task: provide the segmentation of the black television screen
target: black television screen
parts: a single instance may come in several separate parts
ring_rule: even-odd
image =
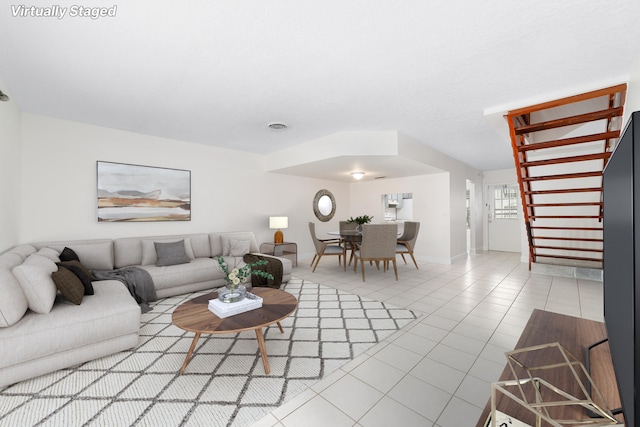
[[[640,351],[638,351],[640,326],[636,311],[640,306],[640,116],[640,112],[635,112],[628,123],[604,171],[603,178],[603,202],[604,216],[603,233],[604,262],[603,266],[604,308],[604,317],[626,425],[635,426],[636,414],[640,413],[636,399],[636,388],[640,383]]]

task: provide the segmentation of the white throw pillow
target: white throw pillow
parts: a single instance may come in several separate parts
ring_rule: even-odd
[[[225,234],[221,235],[222,251],[222,256],[231,256],[231,240],[240,241],[245,241],[249,244],[249,248],[251,247],[251,243],[252,239],[244,233],[238,233],[236,234]]]
[[[27,299],[29,308],[33,311],[37,313],[45,314],[50,312],[53,306],[57,292],[56,286],[51,276],[58,268],[53,261],[43,256],[36,254],[32,254],[20,265],[13,268],[12,273],[17,279]]]
[[[28,307],[28,302],[24,293],[19,283],[9,268],[0,266],[0,295],[3,295],[0,299],[0,327],[5,327],[13,325],[23,317]]]
[[[141,265],[155,265],[157,261],[157,256],[155,246],[155,242],[164,243],[170,243],[180,241],[184,241],[185,251],[190,260],[194,260],[195,258],[190,239],[188,238],[181,239],[171,238],[164,239],[160,238],[161,239],[146,239],[142,240],[142,258]]]
[[[229,256],[237,257],[241,257],[249,253],[250,248],[250,244],[249,240],[245,240],[229,239]]]

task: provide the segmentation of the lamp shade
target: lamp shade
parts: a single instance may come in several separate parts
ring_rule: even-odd
[[[269,217],[269,228],[272,229],[283,229],[288,228],[288,217],[284,216],[276,216],[272,217]]]
[[[273,216],[275,217],[269,217],[269,229],[278,229],[274,234],[274,243],[279,244],[283,243],[284,239],[281,229],[288,227],[288,217],[284,216],[277,216],[279,217]]]

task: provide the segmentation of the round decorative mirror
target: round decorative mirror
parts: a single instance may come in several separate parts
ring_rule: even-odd
[[[319,220],[323,222],[326,222],[332,219],[335,213],[336,207],[336,202],[334,197],[332,193],[326,189],[322,189],[316,193],[313,202],[313,207],[314,213]]]

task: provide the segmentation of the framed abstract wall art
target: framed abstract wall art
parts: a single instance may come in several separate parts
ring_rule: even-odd
[[[190,170],[185,170],[97,161],[97,217],[99,222],[132,222],[155,221],[191,221],[191,174]]]

